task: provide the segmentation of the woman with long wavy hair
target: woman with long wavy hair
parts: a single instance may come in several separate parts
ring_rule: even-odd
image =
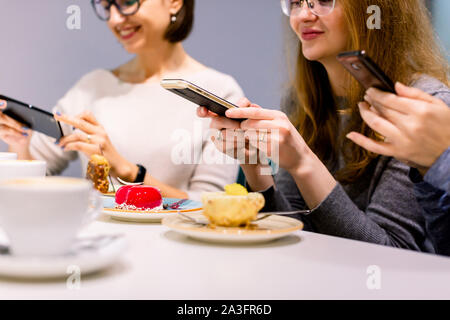
[[[393,79],[421,89],[450,103],[450,91],[448,87],[448,65],[436,43],[428,12],[422,0],[316,0],[302,1],[282,0],[283,11],[290,16],[290,26],[297,37],[298,53],[295,77],[290,85],[291,89],[283,105],[284,112],[264,109],[244,99],[240,104],[241,108],[227,111],[227,118],[210,114],[205,108],[199,108],[198,116],[213,118],[212,127],[222,130],[222,139],[215,139],[216,146],[224,152],[230,145],[227,132],[234,130],[278,132],[278,135],[269,134],[255,142],[250,141],[250,146],[265,140],[270,145],[279,144],[278,163],[281,169],[275,176],[261,174],[264,164],[241,163],[250,190],[263,192],[267,203],[264,210],[275,211],[310,209],[311,214],[297,217],[304,221],[306,230],[379,244],[430,252],[435,251],[427,234],[421,209],[414,195],[411,181],[408,177],[409,167],[395,159],[388,157],[378,157],[345,138],[349,132],[358,132],[378,140],[383,139],[362,121],[357,103],[365,99],[365,91],[345,70],[335,58],[342,51],[364,50]],[[381,29],[369,29],[366,23],[368,6],[377,5],[381,10]],[[239,123],[231,119],[249,119]]]

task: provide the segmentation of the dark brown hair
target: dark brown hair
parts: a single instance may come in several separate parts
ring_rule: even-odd
[[[427,74],[448,85],[449,67],[435,39],[429,13],[422,0],[339,0],[343,7],[350,37],[347,50],[365,50],[386,73],[392,80],[410,84],[421,74]],[[296,38],[298,45],[296,73],[291,86],[296,101],[289,107],[292,111],[290,115],[291,120],[310,147],[323,162],[335,161],[340,153],[344,155],[345,167],[335,174],[335,178],[342,183],[351,183],[357,180],[376,156],[345,138],[345,134],[351,131],[355,131],[375,139],[381,138],[363,122],[356,103],[364,100],[365,89],[348,75],[346,81],[349,85],[346,97],[346,102],[351,111],[350,121],[346,128],[341,128],[342,135],[338,137],[339,125],[336,99],[333,95],[327,73],[323,65],[315,61],[308,61],[302,54],[301,42]],[[378,5],[381,9],[383,17],[381,30],[366,28],[366,11],[369,5]]]
[[[176,16],[177,20],[173,23],[171,22],[165,34],[164,38],[172,43],[180,42],[186,39],[189,35],[192,29],[194,20],[194,10],[195,0],[184,0],[183,5],[179,12],[178,12]]]

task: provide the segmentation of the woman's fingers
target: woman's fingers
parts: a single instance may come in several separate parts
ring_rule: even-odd
[[[225,129],[223,128],[230,129],[240,129],[240,124],[239,122],[225,117],[219,117],[221,116],[217,117],[214,117],[211,122],[210,127],[214,129]]]
[[[259,120],[250,119],[243,121],[241,124],[241,129],[246,130],[250,130],[255,129],[253,130],[269,129],[267,130],[279,129],[283,126],[279,121],[273,120]]]
[[[206,107],[201,106],[197,108],[197,116],[201,118],[213,118],[218,117],[218,115],[208,110]]]
[[[399,113],[404,115],[408,113],[409,107],[409,102],[402,98],[394,94],[382,91],[378,89],[374,88],[370,88],[366,93],[365,100],[374,107],[378,108],[380,112],[384,112],[385,113],[389,112],[392,114]]]
[[[271,120],[275,119],[278,115],[278,111],[260,108],[261,107],[248,107],[246,108],[240,108],[230,109],[226,111],[226,116],[230,118],[238,118],[236,119],[242,118],[246,119],[267,120]]]
[[[94,134],[96,131],[96,126],[79,117],[74,117],[66,115],[62,115],[57,113],[54,116],[57,121],[60,121],[76,128],[88,134]]]
[[[211,138],[217,148],[223,153],[229,156],[238,160],[242,164],[257,164],[259,151],[257,147],[257,139],[252,137],[254,136],[250,134],[249,135],[249,131],[229,129],[224,129],[218,130],[211,136]],[[253,132],[257,135],[256,131]]]
[[[26,144],[28,139],[30,138],[30,134],[15,129],[1,123],[0,128],[0,140],[1,140],[7,144],[10,145]]]
[[[237,106],[240,108],[247,108],[251,106],[251,102],[246,98],[244,97],[242,98],[238,101]]]
[[[76,142],[72,142],[65,145],[64,150],[65,151],[78,151],[83,153],[87,155],[100,154],[101,154],[101,151],[97,145],[93,144],[86,143],[84,142],[78,141]]]
[[[0,124],[0,134],[3,135],[7,135],[21,137],[27,137],[30,135],[21,129],[19,129],[19,130],[15,128],[4,124]]]
[[[367,95],[363,98],[365,98],[365,102],[360,103],[367,103],[373,107],[372,111],[376,112],[378,115],[383,117],[391,122],[395,124],[401,124],[407,121],[408,115],[405,113],[398,111],[396,111],[401,109],[398,104],[398,97],[394,95],[389,96],[382,100],[374,99],[371,96]]]
[[[399,82],[398,81],[395,85],[395,87],[396,91],[399,96],[407,98],[416,100],[420,100],[428,102],[435,102],[436,98],[433,97],[427,93],[419,89],[415,88],[409,87]]]
[[[196,110],[197,112],[197,116],[203,118],[209,117],[208,116],[208,111],[206,107],[199,106]]]
[[[7,102],[5,100],[1,100],[0,98],[0,111],[6,109],[7,105]]]
[[[346,137],[351,140],[358,145],[369,151],[373,153],[380,154],[388,156],[393,156],[393,154],[390,147],[391,147],[388,143],[384,142],[375,141],[359,133],[354,132],[350,132]]]
[[[79,115],[79,119],[80,118],[95,126],[99,126],[100,125],[96,119],[92,112],[88,111],[84,111]]]
[[[368,126],[378,133],[386,137],[392,137],[397,135],[398,129],[390,122],[384,118],[372,111],[367,103],[361,103],[357,106],[359,106],[361,116]]]
[[[95,143],[96,142],[92,140],[95,140],[95,136],[90,138],[84,133],[80,132],[77,132],[70,135],[64,137],[60,139],[59,146],[63,148],[67,145],[67,144],[75,142]]]
[[[0,124],[2,124],[15,129],[16,130],[23,133],[26,133],[28,129],[22,124],[15,120],[7,116],[0,112]]]

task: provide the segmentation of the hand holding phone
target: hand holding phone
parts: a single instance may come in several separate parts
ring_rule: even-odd
[[[32,132],[23,126],[24,125],[9,117],[3,114],[3,110],[7,109],[7,102],[3,100],[0,100],[0,141],[4,142],[11,148],[13,148],[14,152],[19,152],[19,150],[28,150]]]
[[[166,89],[179,96],[192,102],[197,105],[205,107],[210,111],[221,116],[226,117],[225,112],[229,109],[238,107],[230,102],[217,96],[202,88],[188,81],[181,79],[163,79],[161,82],[161,86]],[[242,121],[246,119],[232,119],[238,121]]]
[[[16,126],[23,126],[35,131],[37,131],[58,140],[64,136],[59,122],[54,119],[53,114],[44,110],[8,97],[0,95],[0,100],[4,100],[6,103],[6,108],[0,111],[4,115],[11,119],[4,118],[4,121],[16,124]],[[13,123],[10,119],[16,120]]]
[[[365,51],[352,51],[350,52],[344,52],[338,55],[337,59],[363,87],[367,90],[372,87],[388,92],[395,93],[395,86],[393,82],[381,69],[373,60],[369,58]]]

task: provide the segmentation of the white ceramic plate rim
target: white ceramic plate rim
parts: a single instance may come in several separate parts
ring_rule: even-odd
[[[164,218],[171,216],[174,216],[178,214],[176,211],[170,211],[162,213],[158,212],[145,212],[147,213],[141,212],[128,212],[107,210],[103,210],[103,213],[109,216],[114,219],[122,221],[160,221]],[[200,212],[203,210],[201,209],[191,212]]]
[[[170,217],[163,219],[162,224],[175,231],[193,238],[209,241],[218,242],[256,242],[274,240],[286,236],[303,228],[303,223],[300,221],[293,218],[282,216],[272,216],[267,218],[265,223],[270,222],[270,219],[275,219],[279,221],[289,222],[292,226],[292,227],[275,230],[270,230],[266,231],[262,230],[252,230],[240,228],[221,228],[215,229],[200,227],[193,225],[188,227],[179,225],[180,223],[189,224],[189,222],[185,220],[181,221],[182,218],[176,218]]]
[[[79,267],[82,275],[86,275],[106,268],[116,261],[129,246],[124,236],[116,239],[107,245],[96,250],[88,251],[72,256],[61,256],[49,258],[27,257],[16,257],[8,255],[0,255],[0,277],[26,278],[38,279],[43,278],[53,278],[68,277],[68,267],[73,266]]]

